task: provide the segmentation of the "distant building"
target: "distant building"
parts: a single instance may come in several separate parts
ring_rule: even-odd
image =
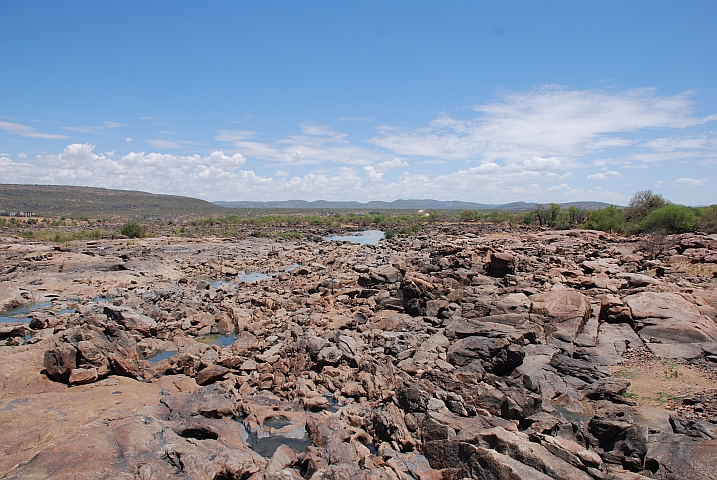
[[[29,218],[31,217],[35,217],[35,213],[33,212],[14,212],[0,211],[0,216],[17,217],[25,217]]]

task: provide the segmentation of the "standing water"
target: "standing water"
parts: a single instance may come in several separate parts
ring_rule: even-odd
[[[380,240],[384,238],[384,233],[379,230],[368,230],[366,231],[357,232],[357,234],[347,235],[325,236],[323,240],[334,241],[347,241],[352,243],[365,244],[378,244]]]

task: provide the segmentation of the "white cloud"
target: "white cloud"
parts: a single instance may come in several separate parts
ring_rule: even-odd
[[[621,178],[624,176],[620,172],[614,171],[608,171],[604,172],[601,172],[593,174],[587,176],[588,179],[595,180],[608,180],[617,178]]]
[[[664,186],[664,182],[660,180],[657,180],[654,184],[654,188],[658,189]]]
[[[397,157],[396,157],[391,160],[379,163],[378,168],[386,170],[395,168],[408,167],[408,163],[405,161]]]
[[[248,158],[255,158],[277,163],[289,163],[299,165],[312,165],[327,162],[349,165],[364,166],[385,160],[386,154],[378,151],[365,149],[350,143],[347,139],[348,135],[342,132],[338,132],[324,125],[305,123],[301,127],[301,134],[288,136],[275,142],[258,141],[256,132],[240,130],[221,130],[217,132],[216,140],[230,143],[240,152]]]
[[[0,177],[9,183],[28,183],[95,186],[109,188],[134,189],[162,193],[171,193],[212,198],[215,191],[223,189],[242,178],[249,178],[256,183],[260,183],[257,176],[238,170],[246,162],[241,154],[228,155],[218,150],[204,157],[198,155],[184,156],[156,153],[134,152],[118,157],[94,153],[95,146],[90,144],[70,144],[58,155],[39,155],[34,163],[4,160],[0,167]]]
[[[117,122],[105,121],[104,120],[104,125],[108,128],[112,128],[125,127],[129,126],[129,125]]]
[[[125,142],[130,143],[128,142],[132,142],[132,138],[128,137],[126,137],[125,140]]]
[[[679,188],[684,187],[699,187],[704,186],[711,180],[708,178],[697,179],[693,178],[679,178],[672,183],[671,185]]]
[[[545,174],[544,179],[547,182],[562,182],[571,178],[572,178],[573,174],[572,172],[567,172],[563,175],[559,175],[558,173],[553,172],[549,172]]]
[[[0,121],[0,130],[8,132],[8,133],[25,137],[47,139],[65,139],[70,137],[62,135],[38,132],[35,128],[20,124],[2,121]]]
[[[288,177],[289,175],[289,173],[285,171],[279,170],[274,173],[275,178],[276,177]]]
[[[525,169],[533,171],[544,171],[558,168],[561,166],[561,162],[556,158],[552,157],[548,158],[537,157],[533,157],[532,159],[523,161],[523,165]]]
[[[22,153],[18,153],[18,158],[23,158],[21,159],[27,158],[27,155],[26,154],[21,152]]]
[[[679,138],[660,138],[647,141],[642,146],[659,151],[673,151],[677,149],[700,149],[707,146],[714,141],[705,135],[704,136]]]
[[[543,178],[543,173],[525,169],[520,165],[504,166],[491,162],[441,175],[432,176],[405,172],[393,180],[387,180],[384,174],[368,164],[359,172],[353,168],[342,166],[332,173],[309,173],[289,178],[286,172],[279,171],[272,177],[263,177],[250,170],[242,170],[246,160],[241,154],[228,155],[221,152],[212,152],[209,156],[137,152],[112,156],[94,153],[95,147],[90,144],[70,144],[59,155],[39,155],[33,163],[16,161],[4,157],[0,163],[0,177],[9,183],[24,183],[80,185],[139,190],[161,193],[186,195],[213,200],[235,200],[239,199],[272,200],[299,198],[310,200],[322,199],[335,200],[393,200],[399,198],[433,198],[441,200],[468,200],[489,203],[500,203],[522,199],[541,201],[566,201],[576,199],[609,199],[617,203],[623,198],[614,192],[583,190],[562,185],[552,191],[539,186],[535,181]]]
[[[633,145],[635,141],[620,135],[648,129],[667,128],[684,128],[699,125],[717,119],[717,115],[701,118],[693,116],[694,107],[688,92],[671,96],[659,96],[655,89],[634,89],[616,93],[606,90],[572,90],[557,86],[547,86],[529,91],[504,95],[498,102],[474,106],[477,116],[471,119],[455,119],[443,113],[426,127],[410,130],[387,126],[379,127],[379,135],[370,140],[375,144],[401,155],[411,155],[485,161],[503,160],[507,162],[519,162],[526,158],[556,156],[566,159],[573,159],[609,148]]]
[[[373,166],[364,166],[364,171],[369,179],[373,182],[377,182],[382,180],[383,176],[383,173],[378,173]]]

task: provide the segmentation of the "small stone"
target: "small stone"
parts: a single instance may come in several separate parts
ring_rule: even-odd
[[[71,371],[69,378],[69,383],[76,385],[87,384],[95,382],[98,378],[98,373],[96,368],[91,368],[87,369],[83,368],[78,368]]]

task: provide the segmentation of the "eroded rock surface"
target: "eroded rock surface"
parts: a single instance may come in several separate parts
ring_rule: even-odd
[[[76,248],[61,248],[4,238],[0,254],[0,300],[3,309],[29,305],[28,318],[0,325],[0,417],[3,435],[0,478],[383,479],[509,479],[716,478],[717,377],[716,238],[693,234],[672,238],[669,252],[646,251],[647,242],[590,231],[526,232],[496,235],[478,225],[429,225],[424,233],[369,245],[308,240],[156,238],[128,244],[106,239]],[[680,367],[701,373],[707,389],[647,407],[631,388],[631,378],[612,376],[624,363],[639,364],[642,357],[664,367],[663,382],[681,376]]]

